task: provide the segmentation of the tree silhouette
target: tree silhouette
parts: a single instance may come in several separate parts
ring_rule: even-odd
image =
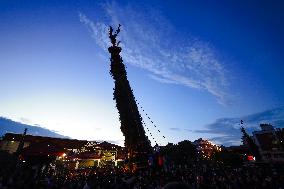
[[[168,143],[167,145],[161,148],[161,154],[167,157],[172,163],[177,164],[186,164],[188,165],[196,161],[197,155],[197,151],[195,145],[191,144],[193,143],[187,140],[183,140],[185,141],[182,141],[177,144]]]
[[[256,145],[251,136],[250,137],[242,125],[241,130],[242,134],[243,134],[242,138],[243,144],[247,146],[258,162],[259,161],[262,159],[261,156],[258,146]]]

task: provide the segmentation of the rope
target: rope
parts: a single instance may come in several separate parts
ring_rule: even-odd
[[[136,98],[135,100],[143,112],[145,112],[146,117],[147,117],[152,124],[157,130],[160,134],[161,132],[154,123],[150,117],[145,111],[143,107],[141,106],[139,102],[137,102]],[[157,145],[157,143],[155,139],[152,135],[152,134],[144,121],[143,119],[142,122],[144,126],[150,134],[151,137],[153,137],[153,139]],[[163,135],[161,136],[165,139],[167,138]]]

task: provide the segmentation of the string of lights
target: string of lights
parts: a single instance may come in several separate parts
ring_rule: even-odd
[[[141,113],[143,112],[146,116],[149,121],[156,130],[157,131],[161,134],[161,130],[159,129],[158,128],[156,124],[155,125],[151,118],[146,112],[145,110],[139,102],[135,99],[136,102],[139,108],[142,110]],[[144,127],[145,129],[146,127],[146,129],[156,144],[157,144],[157,142],[155,138],[154,138],[152,133],[151,132],[149,128],[143,119],[142,118],[142,123]],[[167,138],[163,135],[160,135],[165,139]]]

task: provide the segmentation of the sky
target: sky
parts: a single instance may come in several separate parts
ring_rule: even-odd
[[[120,130],[119,116],[113,98],[114,83],[109,73],[110,67],[109,54],[107,49],[110,44],[108,37],[108,27],[122,25],[120,36],[122,51],[121,55],[127,68],[128,79],[138,102],[140,112],[155,139],[162,145],[171,142],[176,143],[184,139],[193,141],[201,137],[213,140],[219,144],[234,145],[240,143],[239,121],[243,119],[248,130],[256,129],[260,123],[267,122],[273,123],[277,127],[284,127],[284,63],[284,34],[284,3],[280,1],[169,1],[156,0],[134,1],[111,1],[95,0],[76,1],[32,0],[28,1],[10,0],[0,0],[0,115],[27,124],[37,125],[77,139],[98,140],[109,140],[123,145],[123,136]],[[150,122],[144,112],[149,115],[161,133]]]

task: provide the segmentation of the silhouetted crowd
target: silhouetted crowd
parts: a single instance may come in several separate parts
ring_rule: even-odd
[[[165,169],[146,169],[138,171],[135,173],[125,173],[123,169],[113,168],[103,168],[72,170],[64,170],[57,172],[52,169],[47,169],[41,173],[30,167],[23,167],[15,169],[1,169],[0,176],[0,189],[109,189],[155,189],[164,188],[169,189],[173,188],[210,189],[270,189],[284,189],[284,174],[279,169],[268,166],[244,166],[240,168],[233,168],[216,166],[203,164],[204,165],[194,165],[190,167],[184,166],[172,166]]]

